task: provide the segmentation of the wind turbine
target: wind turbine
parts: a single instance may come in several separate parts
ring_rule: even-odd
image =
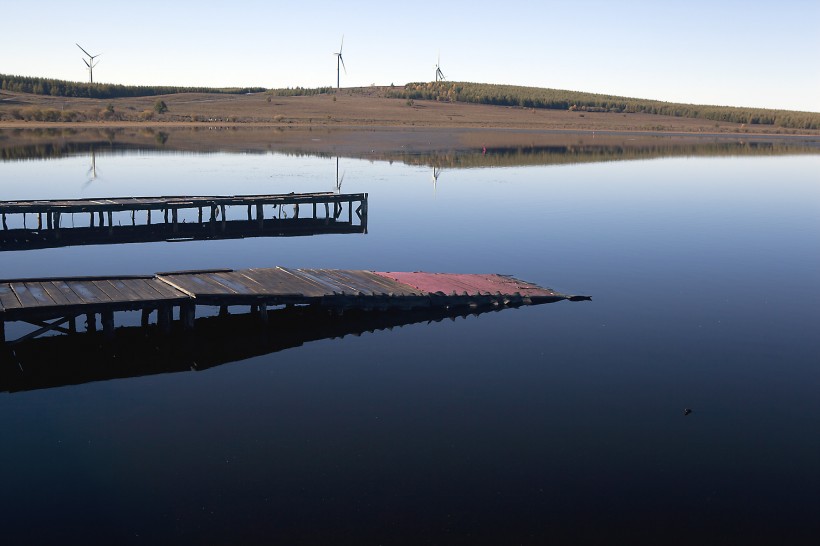
[[[339,72],[340,63],[346,74],[346,68],[342,56],[342,49],[344,36],[342,36],[342,39],[339,52],[333,54],[337,56],[337,90],[341,89],[340,88],[340,78]]]
[[[87,62],[84,58],[83,60],[88,68],[90,77],[90,83],[93,83],[93,67],[97,65],[99,61],[95,62],[93,60],[101,54],[93,55],[93,56],[83,49],[80,45],[75,43],[89,58]]]
[[[440,67],[440,54],[439,54],[436,66],[435,81],[442,81],[446,78],[445,77]]]

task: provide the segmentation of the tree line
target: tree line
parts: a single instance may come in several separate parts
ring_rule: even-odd
[[[545,88],[462,82],[419,82],[406,84],[403,88],[392,89],[386,94],[391,97],[400,98],[475,103],[529,108],[626,113],[641,113],[706,119],[718,122],[770,125],[787,128],[802,129],[820,129],[820,113],[770,109],[713,106],[685,104]]]
[[[64,97],[107,99],[152,96],[180,93],[209,93],[242,94],[252,92],[261,92],[267,89],[259,87],[224,88],[163,86],[129,86],[117,84],[73,82],[48,78],[7,75],[0,74],[0,89],[10,91]]]

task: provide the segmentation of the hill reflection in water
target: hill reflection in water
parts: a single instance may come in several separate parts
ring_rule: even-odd
[[[194,153],[239,153],[260,154],[275,153],[302,156],[361,158],[437,168],[467,168],[564,164],[647,159],[682,156],[737,156],[811,154],[820,154],[820,137],[814,136],[720,134],[708,135],[681,133],[669,134],[538,131],[456,130],[429,129],[425,132],[411,129],[366,130],[216,127],[164,128],[73,129],[0,129],[0,161],[61,158],[69,156],[119,154],[140,151],[156,151]]]

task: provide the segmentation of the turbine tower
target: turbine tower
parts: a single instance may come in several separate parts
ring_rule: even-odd
[[[344,36],[342,36],[342,39],[339,52],[333,54],[337,56],[337,92],[340,88],[340,69],[339,71],[340,65],[344,70],[346,74],[346,68],[342,56],[342,49]]]
[[[93,83],[93,67],[97,65],[99,61],[95,62],[93,60],[101,54],[91,55],[78,44],[74,43],[89,57],[89,60],[82,59],[88,68],[90,77],[90,83]]]
[[[442,81],[446,78],[445,77],[440,67],[440,53],[439,55],[436,66],[435,81]]]

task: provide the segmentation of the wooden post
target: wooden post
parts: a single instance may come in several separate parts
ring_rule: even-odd
[[[87,332],[96,332],[96,315],[93,313],[86,313],[86,328]]]
[[[182,324],[183,330],[189,331],[194,329],[196,305],[192,302],[185,302],[180,304],[180,319]]]
[[[258,225],[260,229],[263,229],[264,225],[264,223],[263,204],[257,202],[256,207],[256,216]]]
[[[38,213],[38,230],[41,230],[42,228],[42,213]]]
[[[8,230],[8,228],[6,220],[6,212],[2,213],[2,222],[3,230]]]
[[[102,227],[104,226],[104,220],[103,211],[99,211],[98,214],[99,222],[99,226]]]
[[[203,215],[203,211],[201,206],[199,207],[198,208],[198,223],[201,224],[202,224]]]
[[[223,305],[219,307],[219,312],[218,316],[222,317],[226,317],[229,315],[228,306],[224,305]]]
[[[50,230],[51,230],[53,225],[52,220],[52,215],[51,211],[46,213],[47,217],[47,229]]]
[[[105,310],[101,312],[101,318],[104,335],[108,340],[113,339],[114,335],[114,314],[112,310]]]
[[[172,310],[171,306],[167,305],[161,305],[157,310],[157,323],[160,331],[164,334],[170,333],[171,328]]]
[[[258,307],[258,315],[260,320],[263,324],[267,324],[268,320],[268,315],[267,306],[265,303],[261,303]]]
[[[164,213],[164,221],[167,225],[168,221],[168,209],[166,208],[163,209]]]
[[[313,212],[313,219],[316,219],[317,217],[317,204],[314,200],[312,208]]]
[[[141,326],[146,328],[149,324],[150,315],[152,311],[152,310],[147,308],[142,310],[141,315]]]
[[[1,318],[0,319],[0,343],[5,343],[5,320]]]
[[[174,233],[178,232],[178,209],[173,207],[172,212],[172,229]]]
[[[88,226],[94,228],[94,212],[90,212],[90,226]]]
[[[108,232],[110,236],[113,232],[113,212],[109,210],[107,213],[109,229]]]
[[[221,230],[223,232],[225,231],[226,227],[226,208],[224,204],[220,205],[220,209],[222,217]]]
[[[132,222],[132,226],[136,225],[135,224],[135,210],[132,210],[131,218]]]
[[[76,316],[72,316],[68,318],[68,328],[71,333],[76,333]]]
[[[147,211],[147,225],[151,226],[151,210],[150,207]]]
[[[253,206],[249,205],[247,207],[247,220],[250,222],[252,219],[252,207]]]

